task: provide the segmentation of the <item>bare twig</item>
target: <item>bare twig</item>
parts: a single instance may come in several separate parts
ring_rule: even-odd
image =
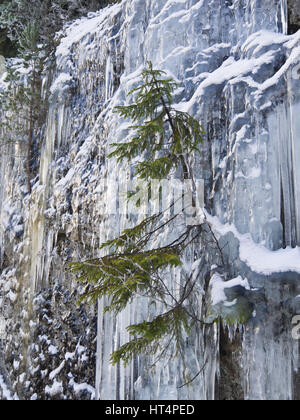
[[[204,370],[207,363],[207,358],[204,364],[198,373],[190,380],[184,384],[178,387],[178,389],[180,389],[190,384],[196,380],[197,378],[203,371]]]

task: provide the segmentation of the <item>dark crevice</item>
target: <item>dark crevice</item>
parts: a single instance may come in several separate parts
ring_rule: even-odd
[[[289,23],[288,28],[288,34],[290,35],[295,34],[299,29],[300,31],[300,25],[293,24]]]
[[[242,380],[243,374],[241,366],[242,341],[241,337],[241,333],[237,330],[234,337],[230,339],[229,335],[228,328],[221,323],[220,330],[220,377],[218,385],[218,400],[244,400],[244,392],[242,386]]]
[[[280,197],[281,205],[281,222],[283,230],[283,237],[282,242],[284,250],[287,246],[286,230],[285,215],[284,197],[284,196],[282,180],[281,178],[281,199]]]
[[[300,31],[300,4],[299,0],[288,0],[288,34],[290,35],[296,33],[299,29]]]
[[[294,372],[293,377],[293,387],[294,385],[293,394],[293,400],[298,401],[300,401],[300,360],[298,360],[298,371]],[[298,343],[299,350],[300,352],[300,340]]]
[[[3,57],[8,58],[15,57],[17,54],[17,48],[16,43],[12,42],[7,36],[7,34],[5,30],[0,29],[0,55],[5,56]]]

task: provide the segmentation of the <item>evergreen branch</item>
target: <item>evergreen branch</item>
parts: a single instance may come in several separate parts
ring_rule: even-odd
[[[182,331],[190,332],[193,325],[209,326],[197,314],[191,306],[192,299],[198,280],[193,270],[178,287],[169,287],[165,277],[168,269],[182,265],[181,256],[203,233],[209,234],[212,242],[220,253],[223,265],[224,260],[219,242],[207,220],[195,226],[189,226],[167,245],[148,250],[149,244],[154,240],[183,213],[186,209],[164,219],[165,214],[173,208],[178,200],[174,200],[169,207],[153,216],[146,218],[139,224],[130,229],[125,229],[120,236],[101,245],[101,249],[108,248],[110,255],[91,261],[71,265],[71,270],[79,275],[79,281],[87,282],[94,288],[88,292],[93,299],[107,297],[111,300],[104,310],[119,313],[135,298],[139,296],[147,297],[162,304],[168,311],[155,317],[152,321],[145,321],[139,324],[127,326],[127,330],[134,338],[114,351],[111,356],[111,361],[114,365],[122,360],[126,366],[136,355],[147,352],[154,355],[161,349],[159,358],[164,356],[174,340],[176,351],[182,358],[184,364],[184,354],[182,346]],[[199,146],[202,142],[203,131],[198,121],[187,113],[172,108],[174,90],[177,85],[173,80],[166,78],[166,73],[160,70],[154,70],[150,61],[142,73],[142,84],[130,91],[128,95],[135,95],[135,102],[129,105],[116,107],[114,111],[122,118],[132,119],[133,123],[129,128],[134,133],[128,143],[113,143],[114,150],[107,156],[116,158],[120,162],[143,156],[147,157],[135,164],[136,175],[142,179],[160,179],[168,177],[173,169],[182,169],[184,179],[192,179],[192,205],[196,207],[197,191],[190,156],[199,151]],[[195,377],[182,386],[188,385],[200,375],[201,370]]]

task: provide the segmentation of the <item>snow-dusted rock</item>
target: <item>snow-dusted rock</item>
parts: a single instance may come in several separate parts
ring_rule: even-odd
[[[220,354],[220,331],[217,325],[199,329],[190,337],[186,337],[186,366],[178,359],[158,361],[155,373],[149,375],[145,358],[139,357],[131,366],[114,368],[108,363],[111,352],[128,338],[124,330],[127,324],[148,318],[146,301],[138,301],[116,318],[102,314],[103,302],[98,303],[97,365],[87,379],[80,367],[82,355],[75,353],[81,333],[85,338],[85,347],[93,334],[84,335],[82,325],[77,325],[76,310],[54,285],[69,288],[72,294],[76,287],[64,269],[67,262],[99,255],[99,246],[102,241],[118,234],[128,223],[127,218],[109,214],[110,199],[105,194],[103,178],[117,185],[127,167],[106,158],[110,143],[127,140],[129,133],[129,122],[121,121],[113,111],[114,106],[126,103],[128,93],[138,82],[140,72],[148,60],[177,80],[180,86],[176,94],[176,106],[191,113],[202,122],[206,135],[201,154],[196,156],[194,167],[197,178],[205,180],[205,197],[207,216],[220,240],[227,263],[224,280],[247,279],[249,287],[257,290],[247,296],[256,313],[243,329],[240,358],[235,362],[243,380],[240,384],[245,399],[290,399],[298,395],[293,386],[298,365],[298,344],[291,336],[291,320],[299,292],[300,200],[300,121],[298,117],[300,109],[300,31],[288,36],[287,2],[283,0],[124,0],[119,3],[80,20],[69,26],[56,51],[56,70],[52,80],[50,103],[38,175],[30,201],[24,201],[23,161],[4,154],[0,158],[0,207],[1,211],[0,252],[3,267],[17,267],[16,283],[21,285],[18,300],[28,307],[39,291],[43,297],[31,317],[40,316],[39,335],[46,334],[47,340],[37,344],[34,328],[22,330],[32,345],[29,362],[39,373],[51,358],[50,344],[59,349],[49,370],[52,380],[42,389],[36,389],[33,381],[27,395],[35,399],[39,393],[47,398],[70,395],[76,398],[82,390],[88,398],[94,397],[94,384],[87,382],[92,374],[96,374],[96,398],[109,399],[213,399],[225,390],[216,390],[216,378],[222,369]],[[217,256],[203,241],[186,255],[185,267],[204,256],[207,261],[199,275],[199,297],[194,299],[201,310],[204,283]],[[71,332],[72,346],[65,346],[63,330],[52,328],[58,321]],[[9,328],[6,340],[6,353],[13,349],[18,335]],[[4,315],[12,314],[18,320],[18,306],[6,301]],[[201,373],[189,387],[180,388],[187,373],[192,377],[204,366]],[[79,316],[88,325],[94,314],[88,310]],[[177,270],[167,277],[170,284],[181,277]],[[44,356],[39,358],[34,344],[43,346]],[[45,303],[52,315],[42,316]],[[67,376],[74,368],[81,378]],[[170,234],[180,228],[173,225]],[[4,284],[7,270],[0,279]],[[229,305],[232,300],[221,302]],[[25,392],[19,385],[18,392]]]

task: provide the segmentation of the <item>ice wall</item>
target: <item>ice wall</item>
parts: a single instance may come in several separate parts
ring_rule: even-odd
[[[87,396],[105,399],[199,399],[229,398],[233,396],[233,381],[239,382],[240,396],[247,399],[291,399],[297,396],[293,388],[298,364],[297,341],[291,338],[291,318],[298,310],[296,297],[299,293],[299,265],[300,227],[299,120],[300,100],[299,93],[300,33],[287,37],[287,5],[285,0],[155,0],[125,0],[77,22],[68,27],[57,49],[47,124],[40,159],[40,170],[29,201],[22,186],[22,166],[16,165],[9,155],[2,156],[0,166],[1,227],[0,240],[2,262],[14,256],[13,265],[9,260],[3,265],[2,284],[9,278],[19,306],[7,302],[9,291],[2,286],[3,316],[9,332],[2,335],[8,352],[20,331],[11,332],[8,313],[19,313],[21,302],[25,302],[28,314],[25,349],[22,355],[25,367],[13,375],[22,394],[24,386],[19,377],[32,366],[30,345],[35,342],[29,325],[37,315],[30,307],[35,295],[57,287],[66,287],[73,292],[77,288],[64,270],[66,262],[99,255],[99,243],[116,235],[133,220],[108,215],[109,203],[101,180],[107,179],[118,184],[126,167],[117,167],[114,161],[106,158],[110,143],[124,140],[129,136],[128,124],[112,113],[114,106],[126,103],[126,95],[137,83],[139,73],[149,59],[155,67],[168,71],[180,84],[176,99],[179,108],[187,110],[202,122],[206,135],[201,154],[196,157],[194,167],[197,177],[205,180],[206,209],[223,246],[227,264],[226,280],[241,276],[248,279],[250,287],[257,289],[247,296],[255,308],[255,316],[239,333],[238,345],[232,351],[232,363],[237,371],[236,378],[227,377],[222,349],[231,341],[217,326],[197,329],[185,344],[186,360],[161,360],[153,373],[148,368],[148,362],[141,356],[126,368],[109,365],[110,353],[126,340],[125,326],[148,317],[147,303],[141,299],[116,319],[102,313],[103,303],[99,301],[95,395],[87,390]],[[186,264],[203,257],[206,261],[199,276],[199,291],[203,287],[216,255],[205,247],[204,240],[186,255]],[[44,382],[43,397],[70,397],[66,390],[71,386],[76,392],[75,379],[66,381],[48,374]],[[63,354],[55,362],[58,369],[68,352],[58,338],[47,337]],[[201,373],[189,387],[180,387],[188,377],[194,377],[201,369]],[[55,298],[47,297],[56,319],[57,315]],[[279,252],[276,267],[272,270],[274,258],[273,250]],[[180,278],[180,272],[173,272],[168,281]],[[203,302],[195,297],[200,313]],[[23,220],[16,222],[12,215],[19,215]],[[69,372],[64,364],[61,375]],[[23,231],[15,228],[23,222]],[[81,376],[83,384],[88,379]]]

